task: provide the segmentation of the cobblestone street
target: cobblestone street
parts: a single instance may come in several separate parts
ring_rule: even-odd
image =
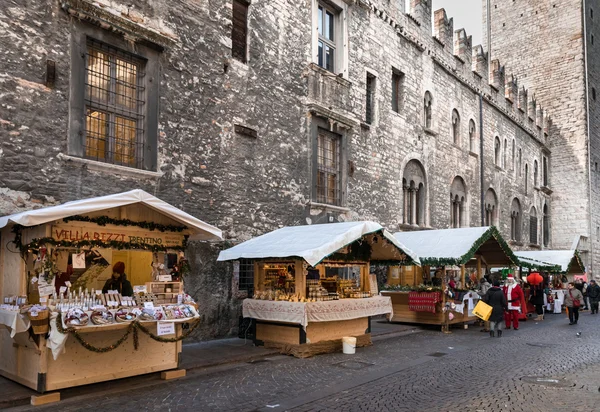
[[[359,349],[356,355],[331,354],[305,359],[277,356],[254,362],[189,371],[186,378],[165,383],[157,380],[134,379],[123,385],[113,382],[109,389],[102,392],[87,391],[85,395],[66,396],[61,403],[35,409],[70,411],[89,409],[100,411],[179,410],[230,411],[338,411],[418,411],[425,410],[448,411],[555,411],[596,410],[600,397],[600,344],[600,318],[583,312],[579,325],[569,326],[565,315],[548,315],[546,320],[537,324],[531,320],[522,324],[518,331],[508,330],[501,339],[490,337],[473,325],[467,330],[455,329],[449,336],[433,330],[375,341],[372,347]],[[14,411],[29,409],[18,406]]]

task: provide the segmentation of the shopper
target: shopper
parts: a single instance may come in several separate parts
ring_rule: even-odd
[[[567,308],[570,322],[569,325],[573,325],[578,323],[579,315],[579,310],[581,306],[583,299],[583,294],[576,288],[574,283],[570,282],[568,285],[568,290],[566,294],[565,293],[564,303]]]
[[[122,262],[116,262],[113,267],[113,272],[111,277],[106,282],[101,292],[105,294],[110,290],[115,290],[119,292],[122,296],[133,296],[133,289],[131,283],[127,280],[126,275],[124,272],[125,268],[125,264]]]
[[[514,330],[518,330],[519,326],[518,316],[521,310],[526,310],[525,307],[526,306],[523,292],[520,286],[516,284],[513,275],[509,274],[505,285],[504,286],[503,291],[508,303],[508,307],[505,313],[505,323],[506,329],[510,329],[512,323]]]
[[[489,319],[490,329],[490,337],[494,337],[496,333],[498,337],[502,336],[501,324],[503,320],[504,313],[508,310],[508,305],[506,297],[500,287],[500,282],[497,280],[493,280],[493,285],[482,298],[483,301],[492,307],[492,312]]]
[[[491,285],[488,280],[487,275],[480,279],[480,288],[477,292],[481,297],[485,296],[487,292],[491,287]],[[489,321],[481,321],[483,324],[483,329],[479,330],[482,332],[489,332],[490,330],[490,325]]]
[[[591,309],[591,314],[598,314],[598,311],[600,299],[600,287],[595,280],[591,280],[587,290],[588,300],[589,298]]]
[[[537,317],[536,315],[535,321],[540,321],[544,318],[543,314],[544,296],[544,288],[542,283],[535,285],[531,285],[529,291],[529,301],[535,308]]]
[[[587,282],[583,281],[582,294],[584,298],[583,301],[584,306],[583,310],[589,310],[588,294],[587,290],[589,285],[588,284]]]

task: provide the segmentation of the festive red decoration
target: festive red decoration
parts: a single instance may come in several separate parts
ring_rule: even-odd
[[[537,285],[543,282],[543,278],[539,273],[535,272],[534,272],[527,276],[527,280],[530,285]]]

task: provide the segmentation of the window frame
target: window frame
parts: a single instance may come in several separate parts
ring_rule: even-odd
[[[461,145],[461,140],[460,136],[461,132],[461,127],[460,123],[461,119],[460,115],[457,109],[453,109],[452,111],[451,118],[451,127],[452,131],[453,143],[456,145]]]
[[[403,86],[405,76],[403,72],[392,67],[392,93],[391,108],[394,112],[399,114],[402,106]]]
[[[348,79],[348,37],[346,16],[348,11],[348,4],[342,0],[312,0],[313,7],[312,16],[313,19],[312,26],[313,37],[312,35],[313,55],[312,60],[315,64],[323,69]],[[319,7],[332,13],[334,20],[334,37],[333,41],[322,37],[319,31]],[[319,64],[319,41],[323,41],[334,49],[333,69],[329,70],[323,65]]]
[[[432,113],[433,105],[433,101],[434,101],[432,93],[430,91],[426,91],[423,96],[423,127],[426,129],[431,130],[433,126],[433,117]]]
[[[158,131],[160,67],[159,62],[161,47],[147,42],[140,42],[135,44],[135,51],[132,50],[131,44],[122,37],[95,26],[79,21],[73,21],[71,28],[71,76],[69,88],[70,93],[69,102],[69,124],[67,148],[68,155],[109,166],[124,167],[134,170],[156,171],[158,160]],[[143,161],[139,166],[134,166],[106,161],[89,159],[85,153],[86,125],[86,64],[88,45],[88,38],[113,48],[117,49],[137,59],[145,61],[143,91],[144,108],[142,112],[143,124],[140,128],[144,130],[142,139],[144,152]]]
[[[346,203],[347,173],[347,140],[346,131],[340,130],[330,131],[327,119],[315,116],[311,125],[312,155],[312,169],[311,200],[315,203],[337,207],[344,207]],[[335,136],[339,139],[338,166],[339,177],[337,179],[337,186],[338,194],[336,203],[326,203],[327,197],[325,194],[325,202],[320,199],[318,192],[319,158],[319,135],[323,133],[331,136]]]
[[[371,125],[375,123],[376,103],[377,81],[377,76],[371,72],[367,71],[366,76],[366,84],[365,121],[367,124]]]
[[[248,62],[248,48],[249,22],[250,2],[247,0],[232,0],[232,31],[231,35],[232,45],[231,47],[232,51],[232,58],[242,63],[247,64]],[[240,5],[245,7],[245,14],[243,23],[243,27],[240,28],[243,33],[243,48],[242,53],[238,53],[237,49],[233,48],[235,44],[234,39],[236,33],[235,16],[235,10],[236,4]]]

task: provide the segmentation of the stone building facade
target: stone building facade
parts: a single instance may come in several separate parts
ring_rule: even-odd
[[[492,59],[499,58],[508,65],[522,84],[536,90],[536,100],[552,113],[553,127],[548,145],[552,153],[552,166],[550,172],[553,194],[551,233],[556,249],[567,249],[577,245],[590,272],[600,264],[600,259],[595,251],[600,250],[600,124],[600,115],[596,95],[600,78],[600,59],[598,51],[598,21],[600,17],[600,2],[595,0],[538,1],[534,0],[496,1],[482,0],[484,29],[489,25],[489,43],[488,31],[484,30],[484,43],[486,50],[490,47]]]
[[[241,303],[232,266],[215,262],[219,249],[286,225],[314,224],[348,220],[376,220],[392,231],[494,224],[516,248],[550,248],[560,243],[548,232],[555,215],[554,198],[564,196],[552,185],[554,126],[541,106],[498,59],[489,62],[482,46],[472,46],[470,37],[440,10],[433,14],[428,0],[412,0],[408,14],[403,1],[371,0],[234,1],[144,0],[121,1],[46,0],[33,3],[19,0],[0,11],[0,171],[0,215],[48,204],[140,188],[224,230],[227,241],[222,244],[192,244],[189,253],[195,274],[185,287],[202,303],[203,326],[196,338],[203,339],[235,333]],[[102,79],[108,79],[117,102],[103,103]]]

